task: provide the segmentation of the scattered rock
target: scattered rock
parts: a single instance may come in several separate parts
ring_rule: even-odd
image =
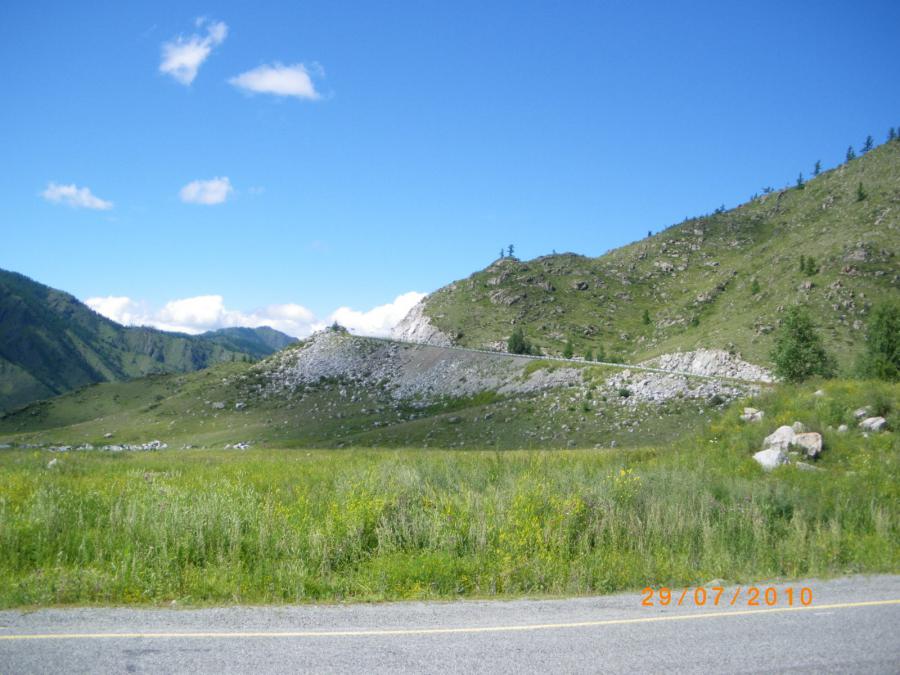
[[[743,413],[740,417],[741,420],[748,422],[757,422],[762,420],[764,416],[764,411],[758,410],[754,408],[750,407],[745,407]]]
[[[56,458],[52,458],[49,463],[48,461],[47,467],[48,469],[52,469],[59,465],[59,460]]]
[[[875,432],[882,431],[886,425],[886,419],[883,417],[878,416],[874,417],[870,417],[865,419],[860,423],[860,427],[865,431],[871,431]]]
[[[824,391],[820,389],[814,392],[814,396],[819,397],[825,396],[826,395]]]
[[[112,432],[108,432],[103,435],[103,438],[107,439],[112,438],[114,434]]]
[[[245,408],[246,408],[246,403],[242,401],[240,401],[235,403],[235,407],[234,405],[235,410],[241,410]]]
[[[818,457],[822,450],[823,446],[823,442],[821,434],[814,432],[797,433],[792,444],[802,449],[806,457],[814,459]]]
[[[781,426],[774,432],[765,438],[763,446],[766,449],[777,449],[786,452],[793,443],[796,435],[794,429],[789,426]]]
[[[753,454],[753,459],[759,463],[764,470],[768,471],[788,463],[789,459],[786,451],[779,448],[772,447]],[[789,427],[782,427],[789,429]]]
[[[220,401],[218,402],[213,402],[210,406],[214,409],[220,410],[225,408],[225,403]]]
[[[842,424],[838,426],[837,431],[840,433],[846,433],[848,430],[848,425],[844,424]]]
[[[853,415],[855,419],[861,419],[865,417],[869,414],[870,408],[867,406],[858,409],[854,411]]]

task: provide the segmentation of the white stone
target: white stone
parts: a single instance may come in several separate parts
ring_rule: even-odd
[[[868,406],[857,409],[853,414],[855,419],[861,419],[867,416],[869,412],[869,407]]]
[[[836,430],[840,433],[846,433],[848,430],[848,425],[844,424],[841,424]]]
[[[823,446],[823,442],[821,434],[814,432],[800,433],[796,435],[793,444],[802,449],[805,455],[810,458],[816,458],[821,453]]]
[[[786,452],[793,442],[796,435],[792,427],[784,425],[780,427],[774,432],[765,438],[763,446],[766,449],[774,448]]]
[[[866,431],[882,431],[886,425],[886,420],[882,417],[879,416],[875,417],[870,417],[863,420],[860,424],[861,428]]]
[[[814,396],[819,397],[825,396],[825,392],[823,390],[819,389],[814,392]]]
[[[807,432],[806,426],[801,422],[795,421],[791,427],[795,434],[801,434]]]
[[[741,420],[748,422],[757,422],[762,420],[764,416],[764,412],[751,407],[745,407],[743,413],[740,417]]]
[[[764,470],[768,471],[788,463],[788,456],[785,450],[777,448],[769,448],[753,454],[753,459],[759,463]]]

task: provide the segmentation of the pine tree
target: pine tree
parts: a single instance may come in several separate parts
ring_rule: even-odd
[[[754,278],[751,284],[751,295],[755,295],[759,294],[761,290],[760,285],[758,279]]]
[[[867,198],[867,194],[864,189],[862,182],[859,182],[857,190],[857,201],[860,202]]]
[[[589,362],[593,360],[593,354],[592,349],[588,348],[585,354],[585,361]]]
[[[821,339],[807,313],[797,305],[788,310],[781,328],[775,340],[775,346],[771,354],[772,359],[775,364],[775,371],[778,376],[790,382],[800,382],[813,376],[831,377],[835,371],[835,363],[825,350]]]
[[[507,248],[508,253],[508,257],[514,257],[514,247],[511,243]]]
[[[817,160],[814,166],[813,173],[814,176],[818,176],[821,172],[821,161]]]
[[[865,351],[860,360],[859,369],[861,376],[893,381],[900,380],[900,304],[888,301],[878,306],[871,312],[867,324]]]
[[[643,312],[642,319],[643,324],[646,325],[650,325],[651,321],[651,318],[648,310],[645,308]]]
[[[866,153],[871,150],[874,146],[874,141],[872,136],[868,135],[864,143],[862,150],[863,153]]]
[[[574,348],[572,344],[571,339],[568,339],[565,345],[562,353],[562,357],[566,359],[571,359],[574,354]]]
[[[606,354],[602,344],[597,347],[595,355],[595,361],[600,362],[605,360]]]
[[[855,159],[856,155],[854,150],[852,146],[849,146],[846,155],[846,161],[848,162],[854,159]]]
[[[805,185],[803,176],[802,171],[798,176],[797,180],[796,185],[798,189],[803,189]]]
[[[499,258],[502,259],[504,258],[504,249],[502,248],[500,249]]]
[[[891,127],[889,130],[887,140],[889,142],[894,141],[897,137],[897,133],[894,127]]]

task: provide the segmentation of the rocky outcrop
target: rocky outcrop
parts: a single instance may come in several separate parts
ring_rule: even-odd
[[[725,350],[699,349],[695,351],[666,354],[640,364],[647,367],[652,367],[696,375],[729,378],[761,382],[772,382],[774,378],[771,372],[765,368],[745,361]]]
[[[336,380],[351,385],[384,391],[394,399],[410,400],[426,403],[445,397],[465,397],[488,391],[504,394],[519,394],[582,382],[581,372],[578,368],[539,369],[526,373],[526,367],[532,360],[522,356],[479,353],[463,350],[455,350],[433,345],[408,345],[357,337],[326,330],[316,334],[296,348],[287,349],[256,366],[267,382],[262,392],[263,396],[277,396],[327,380]]]
[[[391,331],[391,338],[396,340],[443,346],[450,346],[454,343],[451,338],[433,325],[424,311],[426,298],[413,306],[407,314]]]

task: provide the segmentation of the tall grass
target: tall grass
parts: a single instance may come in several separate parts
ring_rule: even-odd
[[[709,581],[895,571],[900,567],[900,497],[896,433],[842,435],[831,429],[861,404],[881,405],[895,426],[899,386],[833,383],[824,397],[814,397],[811,389],[783,389],[756,403],[768,411],[764,425],[744,425],[733,408],[712,424],[706,433],[668,449],[631,451],[484,452],[446,451],[173,451],[138,454],[75,453],[61,456],[55,468],[46,468],[51,453],[19,450],[0,453],[0,606],[67,603],[254,602],[598,593],[658,584],[679,585]],[[826,451],[817,473],[785,468],[765,475],[749,457],[773,425],[797,419],[825,433]]]

